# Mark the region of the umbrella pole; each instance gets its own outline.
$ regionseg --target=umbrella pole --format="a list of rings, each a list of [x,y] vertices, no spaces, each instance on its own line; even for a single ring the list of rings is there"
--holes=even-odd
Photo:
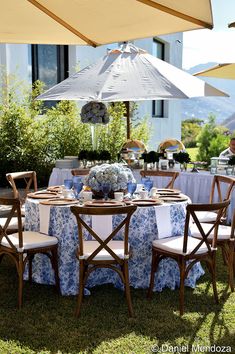
[[[127,139],[130,139],[130,103],[129,101],[125,101],[124,103],[126,107],[126,113],[127,129]]]

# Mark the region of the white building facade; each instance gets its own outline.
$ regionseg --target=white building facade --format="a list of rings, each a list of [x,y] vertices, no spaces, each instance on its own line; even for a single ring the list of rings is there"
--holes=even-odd
[[[112,44],[95,48],[87,46],[60,46],[12,44],[0,44],[0,65],[4,67],[9,74],[16,73],[19,78],[30,83],[37,79],[45,82],[48,88],[61,81],[75,72],[84,68],[106,54],[108,49],[114,48],[118,44]],[[141,119],[147,115],[150,126],[151,137],[148,146],[148,150],[156,150],[160,142],[165,139],[173,137],[177,139],[181,139],[181,104],[179,100],[149,101],[138,102],[138,112],[137,116]],[[182,33],[177,33],[153,38],[142,39],[133,41],[135,45],[146,50],[151,54],[156,56],[166,61],[179,68],[182,68]]]

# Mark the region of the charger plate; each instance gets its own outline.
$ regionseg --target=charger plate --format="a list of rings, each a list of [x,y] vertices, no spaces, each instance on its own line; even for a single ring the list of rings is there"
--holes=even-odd
[[[88,201],[84,202],[84,206],[97,207],[108,207],[123,206],[123,203],[118,201],[112,200],[104,201],[106,200],[96,200],[92,201]]]
[[[47,191],[52,192],[58,192],[62,191],[62,186],[60,185],[56,186],[51,186],[47,188]]]
[[[158,188],[156,192],[157,194],[164,195],[178,195],[182,192],[180,190],[176,189],[159,188]]]
[[[178,202],[187,201],[189,198],[185,195],[182,194],[178,195],[160,195],[159,198],[160,199],[164,201],[165,202]]]
[[[48,199],[57,198],[59,197],[58,193],[54,192],[44,191],[43,192],[39,192],[29,193],[28,192],[27,197],[37,199]]]
[[[50,199],[41,201],[40,204],[46,205],[50,205],[61,206],[65,205],[78,204],[79,202],[79,201],[74,199],[68,198],[59,198],[57,199]]]
[[[164,201],[159,199],[135,199],[133,200],[124,202],[129,205],[135,205],[143,207],[145,206],[149,206],[162,205]]]

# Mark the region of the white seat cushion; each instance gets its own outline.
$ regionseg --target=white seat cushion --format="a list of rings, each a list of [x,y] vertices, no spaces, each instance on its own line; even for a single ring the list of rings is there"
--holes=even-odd
[[[231,227],[229,226],[223,225],[219,225],[217,240],[227,240],[230,238],[231,232]],[[191,235],[194,237],[198,238],[202,238],[202,237],[196,225],[194,224],[193,223],[190,227]],[[212,224],[202,223],[201,224],[201,225],[205,233],[207,233],[213,225]],[[213,239],[214,231],[214,229],[211,234],[208,237],[209,241]]]
[[[199,211],[195,213],[198,218],[198,220],[201,222],[199,223],[204,222],[214,222],[216,219],[218,214],[214,212],[203,211]]]
[[[166,238],[164,239],[154,240],[152,244],[155,247],[159,249],[178,254],[183,255],[183,241],[184,237],[182,236],[178,236],[174,237]],[[192,251],[198,244],[201,241],[197,239],[192,237],[188,237],[188,242],[186,255],[189,255]],[[196,253],[197,254],[207,253],[209,251],[208,250],[205,244],[203,244]]]
[[[112,249],[115,254],[119,257],[123,259],[124,259],[124,242],[122,241],[111,241],[106,245],[111,249]],[[97,249],[100,244],[98,241],[84,241],[84,250],[83,248],[84,254],[84,258],[86,259]],[[111,260],[115,259],[110,255],[110,253],[104,249],[102,249],[94,258],[94,260]],[[129,243],[128,245],[128,250],[129,248]]]
[[[18,219],[15,217],[14,216],[11,220],[9,226],[8,224],[8,229],[11,230],[17,230],[18,228]],[[7,219],[8,218],[0,218],[0,225],[3,227],[4,226]],[[25,218],[22,218],[22,226],[24,226]]]
[[[38,232],[29,231],[25,231],[24,233],[23,231],[23,250],[27,250],[35,248],[45,247],[55,245],[58,243],[58,239],[56,237],[52,236],[45,235]],[[15,233],[8,236],[11,241],[17,249],[19,246],[19,242],[18,233]],[[10,248],[11,247],[8,242],[6,238],[4,237],[1,242],[1,246],[2,245]]]

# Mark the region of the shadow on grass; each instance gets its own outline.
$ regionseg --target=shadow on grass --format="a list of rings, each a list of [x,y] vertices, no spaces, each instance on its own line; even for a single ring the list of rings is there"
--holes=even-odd
[[[198,285],[196,289],[185,288],[185,313],[184,317],[179,317],[179,291],[166,289],[160,293],[155,293],[151,301],[146,299],[147,290],[131,290],[135,317],[131,319],[128,316],[127,306],[123,292],[119,291],[110,285],[101,286],[93,288],[91,296],[85,298],[79,320],[74,315],[76,304],[76,296],[64,297],[56,295],[53,287],[42,285],[24,283],[24,304],[22,310],[17,310],[17,277],[14,267],[5,256],[0,267],[0,285],[1,289],[0,298],[0,339],[18,341],[21,346],[25,346],[38,353],[42,349],[55,353],[68,353],[91,352],[103,342],[110,341],[127,336],[131,333],[149,338],[149,341],[155,341],[160,345],[167,342],[178,346],[180,341],[190,346],[197,341],[199,331],[205,324],[208,329],[206,340],[213,344],[216,340],[223,345],[227,345],[232,338],[228,317],[224,318],[230,308],[230,303],[226,309],[224,304],[229,301],[230,292],[226,288],[227,276],[225,267],[221,266],[218,276],[220,303],[215,305],[214,301],[210,278],[207,274],[198,281]],[[219,328],[221,329],[221,333],[217,334]]]

